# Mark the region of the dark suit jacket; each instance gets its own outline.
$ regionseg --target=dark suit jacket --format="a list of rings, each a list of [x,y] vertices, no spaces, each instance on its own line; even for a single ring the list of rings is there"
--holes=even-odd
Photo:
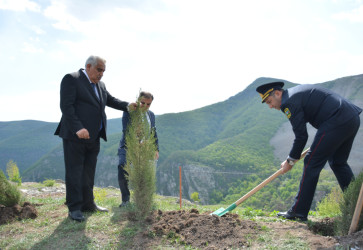
[[[281,111],[285,113],[292,125],[295,136],[295,139],[291,150],[289,156],[295,159],[299,159],[302,151],[307,141],[308,137],[306,123],[310,123],[314,128],[318,129],[324,126],[325,129],[335,128],[343,124],[361,113],[362,109],[353,104],[348,100],[333,92],[327,89],[318,87],[314,85],[300,85],[284,91],[282,96]]]
[[[125,137],[128,124],[130,120],[130,116],[128,112],[124,112],[123,115],[122,120],[123,130],[123,134],[122,138],[120,142],[119,150],[125,148]],[[156,143],[157,149],[159,152],[158,140],[155,123],[155,116],[153,112],[149,110],[147,112],[148,117],[149,115],[151,125],[151,129],[154,131],[155,143]]]
[[[60,106],[62,113],[62,118],[55,132],[55,135],[59,135],[61,138],[86,143],[91,143],[98,139],[98,135],[106,141],[107,141],[106,133],[107,125],[107,117],[105,111],[105,106],[108,106],[118,110],[127,111],[128,102],[122,101],[112,96],[106,89],[105,84],[101,81],[97,84],[96,84],[100,98],[99,100],[87,77],[83,72],[81,68],[79,71],[65,75],[61,82],[60,99]],[[90,137],[88,140],[78,138],[76,132],[85,127],[89,131]],[[101,120],[103,124],[101,132],[100,130]]]

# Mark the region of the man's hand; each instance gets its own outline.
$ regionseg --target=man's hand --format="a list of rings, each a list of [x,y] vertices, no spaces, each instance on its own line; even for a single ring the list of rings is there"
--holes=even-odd
[[[292,167],[285,159],[285,161],[281,163],[281,167],[283,170],[284,175],[286,173],[292,169]]]
[[[76,132],[76,136],[77,135],[79,139],[90,139],[89,133],[87,129],[84,128]]]
[[[131,111],[132,111],[136,110],[137,106],[137,103],[130,103],[128,106],[128,110]]]

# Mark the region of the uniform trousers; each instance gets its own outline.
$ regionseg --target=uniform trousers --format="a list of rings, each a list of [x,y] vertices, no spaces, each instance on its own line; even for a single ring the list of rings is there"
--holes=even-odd
[[[346,188],[354,178],[353,172],[347,162],[352,146],[355,137],[360,125],[360,120],[359,115],[355,115],[352,119],[337,127],[333,127],[327,122],[318,129],[309,151],[304,160],[304,168],[300,183],[299,189],[290,211],[294,212],[305,217],[307,217],[309,211],[312,203],[318,181],[320,173],[324,166],[328,162],[342,190]]]

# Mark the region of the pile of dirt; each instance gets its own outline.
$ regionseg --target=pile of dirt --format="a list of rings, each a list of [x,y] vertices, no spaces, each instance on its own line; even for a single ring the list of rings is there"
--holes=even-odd
[[[283,245],[286,240],[286,236],[292,235],[297,238],[308,244],[310,249],[336,249],[336,247],[358,247],[359,249],[363,247],[363,231],[343,237],[333,237],[334,222],[331,218],[327,218],[309,223],[305,223],[285,220],[285,221],[255,222],[251,220],[243,220],[237,214],[229,213],[222,217],[215,216],[208,213],[204,213],[200,214],[198,210],[194,209],[188,211],[184,210],[172,211],[156,211],[146,219],[146,230],[133,238],[133,248],[137,249],[141,246],[146,249],[162,245],[166,247],[174,247],[179,244],[186,245],[199,249],[236,249],[252,247],[256,249],[264,248],[266,242],[260,242],[257,240],[260,235],[265,233],[262,229],[262,227],[268,228],[270,236],[273,240],[272,245],[277,247]]]
[[[199,214],[199,210],[193,209],[189,211],[184,210],[163,212],[159,210],[147,219],[152,225],[148,234],[155,234],[159,236],[164,235],[169,238],[179,238],[179,243],[189,245],[196,248],[220,249],[229,248],[240,248],[246,247],[250,246],[246,237],[252,237],[258,234],[260,229],[256,222],[248,220],[241,220],[237,214],[226,214],[226,216],[221,217],[207,213],[203,214]]]
[[[356,232],[349,235],[345,236],[336,237],[339,242],[339,243],[343,250],[344,249],[363,249],[363,230]]]
[[[314,224],[309,225],[309,229],[316,234],[319,234],[325,236],[334,236],[334,220],[331,218],[327,217],[319,221],[312,223]]]
[[[337,244],[340,248],[345,249],[350,249],[348,248],[357,249],[362,249],[363,247],[363,230],[356,232],[349,235],[341,236],[336,236],[334,237],[335,239],[338,243]],[[334,228],[335,220],[332,218],[327,217],[319,221],[317,221],[311,224],[309,224],[309,228],[313,233],[325,236],[334,236]]]
[[[26,202],[21,206],[17,204],[11,207],[4,207],[6,206],[0,204],[0,225],[8,223],[18,219],[20,220],[29,218],[34,219],[38,216],[38,213],[36,209],[31,203],[27,202]]]

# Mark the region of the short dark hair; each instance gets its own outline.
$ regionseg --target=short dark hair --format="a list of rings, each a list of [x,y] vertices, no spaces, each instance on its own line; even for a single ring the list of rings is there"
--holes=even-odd
[[[153,100],[154,99],[153,95],[149,92],[143,91],[141,91],[139,95],[139,98],[142,98],[143,97],[147,99],[152,99]]]
[[[271,93],[271,94],[269,95],[274,96],[276,91],[281,91],[282,92],[285,90],[282,88],[276,88],[278,89],[274,89]]]

